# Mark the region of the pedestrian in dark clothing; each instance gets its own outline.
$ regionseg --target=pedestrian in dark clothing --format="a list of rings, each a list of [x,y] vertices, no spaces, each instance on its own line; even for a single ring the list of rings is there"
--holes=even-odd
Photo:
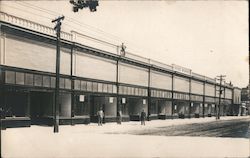
[[[117,113],[117,123],[120,124],[121,124],[122,120],[122,111],[120,109]]]
[[[145,125],[146,113],[145,114],[144,110],[142,110],[141,115],[141,125]]]

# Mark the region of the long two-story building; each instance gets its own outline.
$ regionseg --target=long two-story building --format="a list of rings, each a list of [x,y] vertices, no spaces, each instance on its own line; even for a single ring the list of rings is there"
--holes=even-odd
[[[96,121],[96,115],[97,111],[101,106],[104,110],[105,116],[105,121],[116,121],[117,110],[122,110],[123,117],[123,121],[135,120],[139,120],[140,113],[143,109],[147,113],[148,119],[162,119],[184,117],[208,117],[215,116],[216,112],[216,108],[219,104],[219,85],[214,78],[207,77],[193,72],[189,69],[176,65],[169,65],[135,55],[128,52],[122,55],[118,54],[119,46],[110,44],[107,48],[99,49],[100,41],[94,41],[89,37],[75,31],[61,33],[60,94],[60,104],[59,113],[60,124],[85,124]],[[33,124],[38,124],[53,125],[54,108],[56,57],[56,41],[55,32],[52,28],[24,19],[0,12],[0,98],[0,104],[6,113],[2,120],[5,127],[22,126],[29,126]],[[233,84],[223,83],[220,110],[221,115],[226,115],[228,110],[233,102]],[[91,41],[96,47],[90,46]]]

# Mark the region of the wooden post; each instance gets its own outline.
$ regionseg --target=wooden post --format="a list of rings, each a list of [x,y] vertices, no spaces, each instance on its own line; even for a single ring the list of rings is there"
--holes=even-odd
[[[56,25],[54,29],[56,30],[57,37],[56,48],[56,82],[55,95],[54,112],[54,133],[58,133],[59,131],[59,93],[60,71],[60,41],[61,25],[61,20],[64,20],[64,16],[60,17],[56,18],[58,19],[52,20],[52,23],[56,22]]]

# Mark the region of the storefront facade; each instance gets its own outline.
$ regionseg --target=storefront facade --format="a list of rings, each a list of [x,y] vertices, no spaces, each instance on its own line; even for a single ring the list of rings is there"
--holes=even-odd
[[[104,121],[109,122],[116,121],[118,111],[122,110],[123,121],[139,121],[142,110],[146,112],[148,120],[157,119],[202,117],[215,115],[215,105],[218,98],[216,91],[218,85],[215,80],[192,72],[191,70],[180,66],[163,64],[152,60],[130,54],[118,55],[83,45],[82,38],[77,32],[66,33],[62,32],[61,48],[59,116],[60,124],[86,124],[97,121],[97,112],[101,107],[105,113]],[[1,47],[0,52],[0,103],[5,112],[3,121],[6,127],[19,126],[29,126],[33,124],[52,125],[54,117],[55,89],[55,83],[56,39],[53,34],[54,29],[3,13],[0,14],[2,18],[0,24],[1,33],[0,40]],[[226,107],[232,105],[232,86],[226,85],[222,85],[225,92],[222,96],[222,101]],[[226,114],[221,110],[222,115]],[[17,19],[12,22],[11,19]]]

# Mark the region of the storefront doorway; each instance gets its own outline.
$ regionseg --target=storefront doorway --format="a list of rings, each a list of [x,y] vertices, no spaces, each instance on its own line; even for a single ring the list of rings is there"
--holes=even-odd
[[[191,115],[190,113],[191,117],[193,117],[198,118],[203,116],[203,104],[200,102],[192,102],[191,105]]]
[[[179,118],[183,118],[188,117],[190,116],[190,112],[189,110],[190,106],[188,101],[174,101],[174,114],[178,116]]]
[[[147,100],[146,98],[134,97],[131,97],[127,98],[127,104],[129,108],[129,116],[131,121],[139,121],[140,119],[141,112],[144,110],[144,113],[145,111],[147,116],[148,114],[148,105]]]
[[[165,99],[164,99],[155,98],[151,99],[151,102],[149,110],[150,110],[150,118],[153,119],[162,119],[171,118],[172,114],[172,102]]]
[[[42,125],[51,125],[53,120],[53,93],[51,92],[30,92],[30,112],[31,124]]]
[[[5,92],[5,108],[4,106],[5,113],[5,117],[10,118],[24,117],[28,117],[29,113],[28,108],[28,93],[26,92],[18,92],[13,91],[9,92]]]
[[[110,96],[106,96],[90,95],[90,121],[93,122],[97,122],[97,113],[100,109],[101,107],[104,113],[104,122],[112,122],[116,120],[117,108],[117,104],[116,97]]]
[[[16,127],[26,127],[30,126],[29,109],[29,92],[23,89],[19,89],[9,88],[11,89],[6,88],[4,92],[4,94],[1,98],[2,105],[0,106],[3,108],[2,117],[2,126],[3,128]]]

